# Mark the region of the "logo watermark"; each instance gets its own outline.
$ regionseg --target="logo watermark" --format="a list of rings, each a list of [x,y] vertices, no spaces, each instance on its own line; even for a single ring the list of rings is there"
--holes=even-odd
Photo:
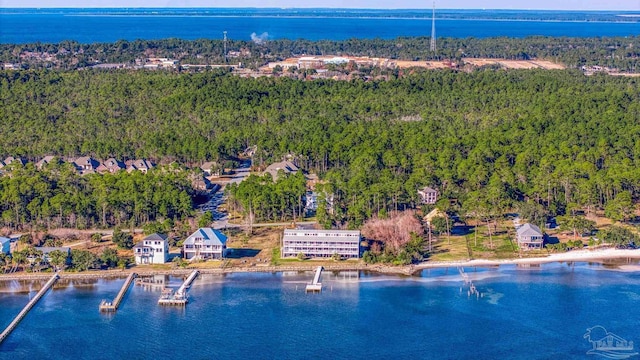
[[[587,331],[583,337],[592,344],[593,348],[586,353],[589,355],[595,355],[610,359],[627,359],[638,354],[634,349],[633,341],[629,341],[613,333],[607,331],[604,327],[598,325],[587,329]]]

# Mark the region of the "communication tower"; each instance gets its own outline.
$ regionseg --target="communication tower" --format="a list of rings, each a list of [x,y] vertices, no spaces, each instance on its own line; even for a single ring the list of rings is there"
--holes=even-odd
[[[435,17],[435,0],[433,3],[432,22],[431,36],[430,45],[430,51],[435,53],[436,51],[436,36]]]
[[[224,60],[226,64],[227,62],[227,31],[223,31],[224,50]]]

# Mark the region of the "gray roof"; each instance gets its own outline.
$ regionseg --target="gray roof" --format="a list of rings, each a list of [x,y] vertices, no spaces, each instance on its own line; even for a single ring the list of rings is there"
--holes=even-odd
[[[164,234],[162,234],[154,233],[144,238],[143,241],[145,240],[162,241],[166,241],[168,238],[168,236]]]
[[[74,160],[73,163],[78,167],[83,168],[86,166],[90,166],[90,168],[95,169],[98,165],[99,167],[99,162],[91,157],[90,156],[86,156],[84,157],[80,157]]]
[[[203,171],[211,170],[212,168],[217,166],[218,165],[217,162],[213,161],[211,161],[203,163],[200,167]]]
[[[196,238],[202,238],[205,245],[222,245],[226,244],[227,238],[223,233],[217,230],[210,228],[201,228],[197,230],[186,239],[183,244],[194,244]]]
[[[276,163],[270,165],[266,168],[265,173],[270,173],[274,181],[277,177],[278,172],[281,170],[286,174],[290,174],[299,171],[299,169],[296,165],[289,161],[284,161]]]
[[[56,159],[56,157],[51,155],[49,155],[44,157],[34,165],[39,168],[45,165],[50,163]]]
[[[420,190],[420,191],[424,193],[433,193],[433,192],[437,193],[438,191],[428,186],[427,186]]]
[[[70,247],[35,247],[36,250],[39,250],[43,252],[43,254],[48,254],[53,251],[58,250],[64,252],[70,253]]]
[[[128,171],[135,170],[148,170],[154,167],[154,165],[151,161],[144,159],[138,159],[134,160],[129,160],[125,162]]]
[[[527,236],[543,236],[543,234],[539,227],[535,225],[528,223],[526,223],[520,227],[516,230],[518,237]]]

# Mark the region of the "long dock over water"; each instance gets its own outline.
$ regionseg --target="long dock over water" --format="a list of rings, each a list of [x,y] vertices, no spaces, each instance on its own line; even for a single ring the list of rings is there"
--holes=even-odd
[[[175,292],[171,289],[167,288],[163,289],[162,294],[158,301],[159,305],[181,306],[185,306],[188,301],[188,296],[187,291],[193,282],[199,274],[199,270],[194,270],[187,278],[182,284]]]
[[[120,290],[112,302],[106,300],[102,300],[102,301],[99,307],[100,311],[105,312],[115,312],[118,308],[121,302],[129,288],[131,284],[138,274],[132,272],[127,278],[124,283]]]
[[[308,292],[321,292],[322,290],[322,283],[320,283],[320,278],[323,270],[323,266],[318,266],[316,270],[314,278],[312,282],[306,285],[305,291]]]
[[[17,326],[19,323],[27,314],[40,299],[54,284],[59,278],[58,272],[57,274],[56,272],[38,292],[26,305],[21,311],[7,327],[0,335],[0,343],[2,343]]]

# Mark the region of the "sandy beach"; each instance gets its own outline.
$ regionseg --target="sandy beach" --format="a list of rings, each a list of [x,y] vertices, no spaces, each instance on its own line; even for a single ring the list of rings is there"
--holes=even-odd
[[[323,263],[322,265],[326,271],[370,271],[385,274],[412,276],[424,269],[454,267],[475,267],[526,264],[539,264],[557,262],[601,262],[613,259],[640,259],[640,249],[631,250],[621,249],[603,249],[594,251],[584,250],[553,254],[543,257],[497,260],[476,259],[464,261],[427,261],[422,263],[405,266],[396,266],[377,264],[351,263],[347,262],[332,264]],[[313,271],[321,264],[310,262],[289,265],[216,268],[202,268],[192,267],[185,269],[168,269],[164,270],[150,269],[140,266],[133,267],[125,270],[99,270],[80,272],[68,272],[64,271],[59,273],[62,279],[90,279],[126,277],[129,273],[134,272],[141,276],[161,275],[186,276],[197,268],[202,274],[219,274],[243,272],[273,272],[296,271]],[[0,274],[0,281],[25,280],[40,280],[47,279],[51,276],[51,272],[37,273],[21,273]],[[621,264],[618,270],[628,272],[640,271],[640,265],[629,265]]]

